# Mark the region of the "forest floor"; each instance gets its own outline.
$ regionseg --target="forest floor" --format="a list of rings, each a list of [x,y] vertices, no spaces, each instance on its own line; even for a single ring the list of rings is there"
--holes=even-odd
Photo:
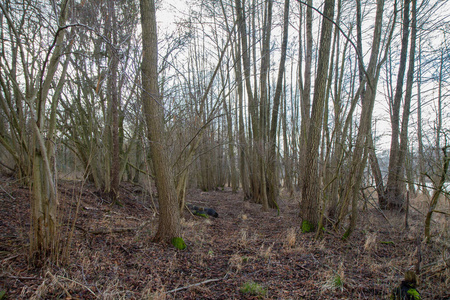
[[[191,189],[186,196],[189,203],[214,208],[219,214],[218,218],[205,218],[192,215],[186,210],[182,222],[183,236],[188,248],[182,251],[170,246],[164,246],[150,241],[156,232],[158,218],[149,195],[141,188],[127,184],[121,186],[121,206],[113,205],[101,197],[92,186],[73,181],[59,181],[61,233],[69,231],[79,199],[79,211],[67,262],[58,266],[49,264],[42,268],[31,267],[27,260],[30,228],[30,191],[4,176],[0,180],[0,293],[6,290],[6,299],[281,299],[388,299],[392,289],[400,283],[406,270],[415,266],[420,252],[422,270],[418,289],[424,299],[450,299],[450,267],[444,263],[450,258],[449,239],[449,217],[442,214],[435,214],[439,218],[432,224],[435,237],[431,243],[419,246],[423,231],[425,200],[413,199],[409,219],[409,230],[404,229],[404,213],[387,211],[381,212],[370,205],[361,208],[357,228],[348,241],[341,241],[342,231],[325,230],[322,238],[316,240],[313,233],[303,234],[299,229],[299,210],[296,198],[282,194],[279,201],[280,215],[274,210],[263,212],[260,205],[245,201],[241,193],[234,194],[229,190],[205,192]]]

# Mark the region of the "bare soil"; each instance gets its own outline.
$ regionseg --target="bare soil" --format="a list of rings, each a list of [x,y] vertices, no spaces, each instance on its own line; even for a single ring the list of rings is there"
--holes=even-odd
[[[448,216],[441,215],[433,225],[435,237],[429,245],[420,243],[423,231],[425,200],[415,200],[409,218],[409,229],[405,230],[403,213],[387,211],[381,212],[370,205],[361,208],[357,229],[347,242],[341,239],[343,231],[326,229],[321,238],[315,240],[314,233],[301,234],[298,203],[295,196],[280,195],[280,214],[275,210],[263,212],[260,205],[245,201],[240,193],[234,194],[229,189],[207,192],[191,189],[186,197],[189,203],[214,208],[219,214],[218,218],[202,218],[185,211],[182,226],[187,249],[180,251],[171,246],[153,243],[152,238],[156,231],[158,218],[149,195],[141,188],[128,184],[122,184],[120,200],[123,206],[112,205],[89,185],[82,186],[80,182],[59,181],[59,193],[62,236],[66,237],[74,218],[78,201],[80,205],[68,261],[59,265],[47,263],[45,267],[37,268],[28,264],[28,254],[30,223],[30,191],[14,182],[11,178],[1,177],[0,182],[0,291],[6,291],[6,299],[293,299],[388,299],[392,289],[401,282],[404,272],[415,265],[420,256],[422,268],[419,289],[423,299],[450,299],[450,272],[448,262],[450,257]]]

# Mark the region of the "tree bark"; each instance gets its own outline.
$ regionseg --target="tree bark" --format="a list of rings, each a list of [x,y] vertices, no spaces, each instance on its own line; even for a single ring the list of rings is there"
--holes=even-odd
[[[165,143],[164,132],[164,109],[162,100],[160,97],[158,87],[158,68],[157,57],[158,59],[156,16],[155,4],[154,0],[140,0],[143,48],[142,73],[142,100],[144,107],[144,111],[148,129],[151,157],[154,168],[159,199],[159,208],[160,214],[158,230],[153,241],[162,242],[169,242],[175,237],[180,237],[181,231],[178,205],[172,172]]]
[[[402,176],[402,165],[399,165],[400,151],[399,139],[400,137],[400,107],[402,99],[403,91],[404,74],[405,74],[407,58],[410,20],[409,15],[410,13],[410,0],[404,0],[402,39],[399,68],[395,93],[392,105],[391,118],[392,133],[391,134],[391,144],[389,164],[388,177],[386,188],[386,208],[401,208],[404,201],[404,197],[405,185]]]
[[[426,216],[424,229],[425,239],[428,244],[432,236],[430,233],[431,229],[431,221],[432,215],[438,203],[439,197],[443,190],[444,185],[447,178],[447,174],[450,162],[450,158],[447,154],[448,145],[442,149],[443,153],[443,165],[442,169],[438,183],[434,185],[435,191],[434,189],[433,195],[431,199],[429,208]]]
[[[377,7],[372,45],[372,49],[368,68],[366,73],[368,77],[361,84],[360,89],[363,90],[366,83],[371,87],[363,93],[362,104],[362,109],[360,119],[360,125],[357,136],[356,142],[354,147],[352,161],[350,167],[349,176],[343,194],[343,204],[341,207],[339,220],[343,220],[347,214],[348,206],[351,199],[352,207],[350,222],[349,226],[344,234],[343,238],[345,239],[349,237],[355,228],[357,219],[357,207],[359,194],[364,171],[367,160],[369,139],[374,104],[375,102],[376,90],[380,69],[384,62],[384,58],[378,63],[378,57],[381,44],[382,23],[384,6],[384,0],[377,0]],[[393,29],[392,27],[385,46],[386,50],[389,47]]]
[[[422,193],[428,196],[429,192],[426,185],[425,174],[425,159],[423,147],[422,126],[422,100],[421,91],[422,77],[421,54],[422,56],[421,49],[422,45],[421,44],[421,38],[419,38],[418,57],[417,85],[417,135],[418,149],[419,171],[418,169],[419,175],[419,182],[421,187]]]
[[[278,207],[277,201],[278,193],[278,183],[276,163],[277,159],[276,150],[276,138],[277,134],[278,118],[280,107],[280,101],[283,88],[283,79],[285,71],[285,65],[288,39],[289,17],[289,0],[285,0],[283,26],[283,34],[281,48],[281,54],[279,67],[276,88],[273,102],[273,106],[269,137],[268,169],[267,171],[268,181],[268,203],[270,207]]]
[[[45,258],[49,257],[56,263],[58,263],[59,248],[57,237],[57,207],[58,203],[56,187],[56,161],[53,146],[43,141],[46,139],[52,142],[54,132],[52,129],[55,125],[50,125],[50,128],[45,128],[45,108],[50,88],[57,70],[64,45],[65,32],[62,28],[66,22],[68,9],[67,1],[62,1],[59,19],[59,28],[55,36],[53,45],[49,48],[47,59],[53,49],[50,59],[45,61],[41,73],[41,79],[39,89],[35,99],[35,111],[32,116],[34,120],[33,125],[34,152],[32,157],[33,175],[32,189],[33,195],[31,202],[32,228],[32,234],[30,242],[30,258],[33,263],[41,263]],[[60,79],[60,83],[64,82],[65,70]],[[52,101],[57,101],[59,97],[54,97]],[[55,111],[57,106],[52,104],[52,107]],[[48,134],[43,133],[48,129],[50,129]],[[44,79],[44,74],[47,69],[47,73]],[[56,95],[62,91],[56,91]],[[56,122],[54,118],[51,121]],[[59,86],[61,90],[63,86]]]
[[[300,98],[301,104],[300,115],[301,113],[300,136],[300,140],[299,145],[300,149],[299,162],[299,170],[305,170],[306,166],[306,155],[308,139],[308,134],[310,126],[311,112],[311,102],[310,98],[311,88],[312,66],[313,37],[312,36],[312,0],[307,0],[308,5],[306,9],[306,41],[305,58],[304,81],[304,85],[300,87],[301,93]],[[301,191],[303,188],[304,175],[299,175],[299,187]],[[299,62],[301,62],[303,58],[299,58]],[[299,41],[301,41],[301,37],[299,37]],[[299,74],[301,74],[301,70],[299,70]]]
[[[110,129],[109,133],[111,136],[111,158],[109,162],[110,166],[110,180],[108,193],[111,201],[118,204],[120,176],[120,160],[119,153],[120,155],[119,132],[119,108],[117,80],[118,64],[118,54],[115,49],[117,42],[117,22],[115,14],[115,8],[114,4],[115,0],[108,0],[108,15],[107,19],[109,24],[110,35],[110,40],[107,46],[110,63],[110,73],[108,79],[108,94],[111,118],[110,123]]]
[[[335,0],[326,0],[324,7],[319,53],[317,71],[314,88],[314,94],[312,107],[311,118],[306,148],[306,161],[304,177],[302,189],[302,197],[300,205],[303,231],[311,231],[316,229],[318,224],[318,207],[320,199],[319,174],[319,146],[321,137],[325,98],[329,62],[331,46],[332,28],[333,24],[329,20],[333,20]]]

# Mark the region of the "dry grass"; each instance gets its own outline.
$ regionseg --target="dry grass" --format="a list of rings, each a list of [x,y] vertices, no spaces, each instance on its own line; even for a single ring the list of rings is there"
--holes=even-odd
[[[229,266],[231,270],[237,273],[241,271],[243,266],[243,260],[242,256],[238,253],[232,254],[228,262]]]
[[[286,235],[286,239],[284,245],[285,248],[288,249],[294,248],[296,243],[296,228],[289,228],[287,231]]]
[[[165,291],[165,288],[163,287],[155,291],[152,290],[151,285],[149,282],[143,290],[141,294],[143,300],[165,300],[167,299],[167,295]]]
[[[266,247],[264,244],[260,247],[258,255],[265,260],[270,260],[271,256],[273,255],[272,251],[274,244],[273,242],[272,244]]]
[[[337,270],[331,270],[327,273],[326,278],[322,286],[322,292],[325,293],[329,291],[338,290],[338,289],[342,291],[344,290],[344,284],[346,280],[343,263],[341,262],[339,265]]]
[[[366,237],[364,245],[364,250],[367,251],[376,251],[377,249],[377,242],[378,244],[377,237],[377,233],[372,233],[368,232],[370,233],[366,233]]]
[[[242,228],[239,233],[238,242],[239,245],[243,248],[245,248],[247,246],[249,237],[248,236],[248,230],[246,228]]]

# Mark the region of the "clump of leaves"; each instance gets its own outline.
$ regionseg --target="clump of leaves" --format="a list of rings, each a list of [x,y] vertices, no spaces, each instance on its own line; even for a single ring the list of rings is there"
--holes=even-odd
[[[253,281],[248,281],[250,282],[246,282],[241,286],[240,291],[245,294],[249,294],[253,296],[263,297],[266,296],[267,292],[267,288],[265,288],[261,285]]]
[[[172,242],[172,245],[176,248],[180,250],[182,250],[186,249],[187,246],[186,245],[184,241],[181,237],[174,237],[171,242]]]

